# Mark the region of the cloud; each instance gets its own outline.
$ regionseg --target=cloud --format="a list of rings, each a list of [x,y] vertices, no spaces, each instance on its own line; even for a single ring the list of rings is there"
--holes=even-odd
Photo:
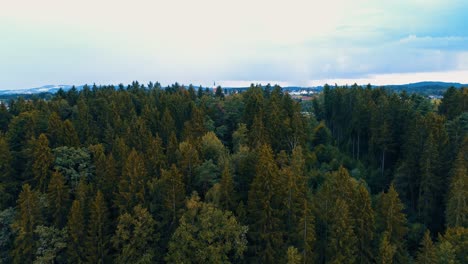
[[[468,70],[458,70],[456,71],[426,72],[397,73],[385,74],[373,74],[363,77],[359,78],[345,79],[333,79],[311,80],[308,83],[309,86],[318,86],[323,85],[326,83],[333,85],[333,84],[344,85],[351,85],[355,83],[362,85],[370,84],[375,85],[398,84],[404,84],[420,82],[425,81],[432,81],[439,82],[437,81],[448,82],[456,82],[464,84],[468,84]]]
[[[173,1],[147,0],[124,1],[120,0],[90,0],[74,1],[44,0],[28,2],[25,8],[25,1],[7,1],[0,10],[0,87],[17,88],[42,85],[48,83],[111,83],[126,82],[137,79],[144,81],[157,80],[168,83],[177,81],[186,83],[192,81],[211,84],[213,80],[247,81],[254,80],[275,80],[292,84],[303,84],[310,80],[333,78],[364,78],[370,74],[405,73],[449,71],[468,68],[467,59],[468,28],[466,22],[467,1],[455,0],[449,2],[440,0],[354,0],[330,0],[326,1],[300,0],[283,1],[275,0],[241,0],[237,1],[215,0],[177,0]]]
[[[419,37],[415,35],[409,35],[408,37],[402,38],[397,42],[402,45],[412,48],[427,49],[460,50],[468,50],[468,37],[462,36],[445,36],[441,37],[425,36]]]

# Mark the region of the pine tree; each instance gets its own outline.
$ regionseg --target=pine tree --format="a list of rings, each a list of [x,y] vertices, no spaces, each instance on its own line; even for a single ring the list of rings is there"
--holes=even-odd
[[[338,198],[333,204],[331,217],[328,222],[327,248],[326,253],[328,263],[354,263],[356,256],[356,239],[353,232],[352,226],[353,226],[351,217],[349,211],[348,206],[344,200]]]
[[[86,232],[83,213],[83,209],[79,200],[74,200],[71,207],[68,217],[67,228],[69,235],[67,250],[67,256],[70,263],[84,263],[85,244]]]
[[[435,247],[430,236],[430,232],[431,231],[427,230],[426,231],[420,245],[420,248],[417,254],[416,261],[417,264],[436,264],[437,262],[437,258],[436,254]]]
[[[48,128],[47,130],[50,141],[51,146],[53,147],[57,147],[63,144],[63,138],[61,137],[63,134],[63,123],[60,118],[58,114],[56,112],[52,112],[48,120]]]
[[[326,262],[341,261],[354,261],[357,255],[359,246],[356,235],[354,230],[357,212],[355,185],[354,181],[349,175],[346,169],[340,167],[338,171],[327,174],[327,178],[318,190],[315,201],[315,207],[317,218],[317,250],[319,253],[320,261]]]
[[[356,198],[354,202],[355,206],[354,207],[356,211],[355,216],[354,230],[357,240],[358,249],[357,250],[357,258],[359,263],[373,263],[372,242],[374,237],[375,227],[375,221],[374,212],[372,206],[371,198],[369,193],[363,182],[359,182],[357,186],[356,194]]]
[[[117,169],[117,165],[112,153],[110,153],[106,158],[105,171],[104,178],[105,176],[104,184],[102,188],[103,193],[106,197],[106,199],[110,200],[114,200],[114,196],[118,187],[115,183],[119,181],[119,175]]]
[[[121,213],[126,212],[131,212],[133,207],[139,204],[145,204],[145,191],[147,180],[147,174],[145,165],[144,161],[140,155],[133,149],[127,159],[123,168],[122,175],[118,188],[119,190],[116,203],[118,206]]]
[[[129,155],[130,151],[129,147],[128,147],[123,138],[117,137],[115,140],[112,151],[114,157],[117,165],[117,171],[122,171],[124,165]]]
[[[62,228],[65,223],[66,212],[68,207],[69,197],[69,191],[65,183],[65,180],[62,174],[56,170],[56,171],[52,173],[51,179],[48,186],[48,191],[47,196],[49,201],[50,211],[53,221],[54,225],[59,228]]]
[[[435,208],[435,193],[436,189],[440,183],[437,181],[437,177],[435,174],[435,160],[439,158],[437,154],[435,143],[433,138],[432,133],[430,133],[424,145],[420,161],[421,177],[419,192],[418,207],[418,213],[421,220],[426,226],[432,221],[433,215],[433,211]]]
[[[455,251],[451,243],[447,242],[448,241],[444,241],[440,243],[439,244],[436,251],[437,257],[437,263],[440,264],[458,264],[460,263],[456,261],[455,255]]]
[[[468,228],[462,227],[455,227],[451,228],[447,228],[443,236],[439,236],[439,246],[445,244],[445,251],[447,259],[449,259],[449,255],[453,253],[455,263],[468,263],[468,251],[466,250],[468,247]]]
[[[14,202],[14,198],[12,194],[14,193],[15,186],[15,182],[12,178],[13,169],[11,165],[12,160],[12,156],[7,142],[4,136],[0,133],[0,208],[5,208],[9,205]]]
[[[157,177],[159,178],[161,174],[161,169],[166,168],[167,159],[165,155],[164,156],[164,151],[161,138],[158,136],[151,138],[149,145],[145,154],[148,174],[152,177]]]
[[[452,169],[452,173],[449,192],[447,202],[446,218],[446,222],[449,227],[454,227],[459,226],[468,228],[468,173],[467,168],[466,149],[461,148],[459,153]]]
[[[79,138],[74,126],[73,125],[71,121],[67,119],[63,123],[63,143],[65,146],[74,147],[78,147],[80,144]]]
[[[273,152],[270,146],[266,145],[262,145],[259,150],[259,159],[256,168],[256,175],[250,187],[248,198],[248,206],[249,218],[251,221],[249,234],[253,243],[252,250],[252,254],[258,257],[259,260],[266,263],[271,263],[280,257],[278,254],[282,249],[286,250],[283,243],[284,229],[282,221],[283,214],[282,205],[282,198],[284,194],[284,185],[280,178],[279,170],[273,158]]]
[[[306,181],[304,173],[305,161],[302,154],[302,147],[298,147],[293,150],[291,157],[290,165],[284,167],[281,171],[281,176],[285,178],[286,184],[286,193],[285,202],[287,214],[286,227],[287,227],[290,243],[296,243],[302,239],[302,236],[298,235],[297,228],[301,228],[299,222],[299,218],[303,211],[304,207],[304,203],[306,200]]]
[[[257,148],[269,142],[268,134],[265,130],[265,126],[263,122],[263,113],[259,112],[255,114],[251,128],[249,130],[249,142],[250,146]]]
[[[180,142],[177,153],[178,159],[178,167],[184,174],[186,187],[188,192],[190,191],[193,185],[194,179],[194,169],[200,162],[198,151],[192,143],[188,141]]]
[[[385,232],[382,237],[380,241],[379,247],[378,258],[377,263],[382,264],[390,264],[394,263],[394,257],[396,253],[397,247],[390,242],[388,237],[388,233],[386,232]]]
[[[44,134],[41,134],[34,144],[33,159],[33,173],[36,180],[38,184],[38,188],[43,192],[45,192],[48,181],[48,178],[50,174],[50,169],[52,165],[54,158],[51,151],[49,147],[49,142],[47,138]]]
[[[180,209],[183,207],[185,196],[185,188],[182,175],[174,164],[173,164],[169,170],[162,170],[162,176],[160,180],[162,187],[163,196],[165,208],[169,213],[170,216],[168,221],[172,227],[176,224],[179,214]]]
[[[287,252],[287,264],[300,264],[302,263],[302,259],[300,253],[299,255],[298,249],[292,246],[289,246]]]
[[[220,188],[220,196],[219,201],[221,209],[233,211],[236,204],[235,198],[234,187],[234,183],[232,177],[231,170],[230,172],[229,162],[225,162],[224,168],[222,174],[221,179],[219,184]]]
[[[19,210],[19,214],[12,226],[17,233],[14,243],[14,248],[12,253],[14,262],[19,264],[24,263],[30,263],[33,261],[35,252],[35,238],[34,231],[37,225],[42,223],[41,209],[39,205],[39,195],[34,191],[32,191],[29,184],[22,185],[23,186],[17,202]]]
[[[86,258],[88,262],[93,263],[107,263],[108,256],[107,254],[109,247],[109,232],[108,227],[109,223],[108,214],[108,209],[103,195],[101,191],[97,191],[96,197],[90,206],[90,216],[88,228],[87,227],[88,233],[86,242],[86,252],[87,250]]]
[[[315,232],[315,223],[309,203],[307,197],[303,203],[303,207],[298,224],[297,230],[297,234],[299,238],[299,244],[302,251],[302,258],[305,263],[314,263],[315,256],[314,251],[315,243],[316,239]]]
[[[380,232],[387,232],[387,238],[388,242],[396,247],[396,258],[400,260],[404,258],[405,253],[404,244],[404,238],[407,232],[407,222],[405,214],[403,213],[404,205],[402,204],[394,187],[392,183],[387,193],[381,193],[376,206],[377,225]]]
[[[93,164],[95,169],[95,175],[96,187],[101,190],[103,190],[104,195],[106,196],[106,192],[104,191],[106,183],[106,156],[104,152],[104,147],[101,143],[97,145],[93,145],[89,147],[90,152],[91,150],[93,160]]]
[[[163,142],[166,147],[168,147],[172,133],[175,133],[176,130],[175,123],[170,111],[166,108],[164,112],[163,113],[161,120],[161,137]]]
[[[179,145],[177,137],[175,132],[173,131],[170,135],[169,140],[168,144],[167,142],[166,154],[169,166],[177,162],[177,152]]]

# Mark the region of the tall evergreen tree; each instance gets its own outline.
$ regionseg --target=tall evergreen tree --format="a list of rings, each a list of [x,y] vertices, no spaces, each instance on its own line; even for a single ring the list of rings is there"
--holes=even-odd
[[[356,188],[356,198],[354,202],[356,211],[354,218],[355,219],[354,226],[354,230],[357,240],[357,261],[360,263],[372,263],[374,259],[372,249],[372,243],[374,238],[375,226],[375,218],[370,195],[368,191],[363,182],[359,182]]]
[[[435,247],[430,236],[430,232],[431,231],[427,230],[426,231],[421,242],[420,248],[417,255],[416,259],[416,263],[419,264],[436,264],[437,262],[437,258],[436,254]]]
[[[49,147],[49,142],[45,134],[41,134],[34,144],[33,157],[33,171],[34,177],[37,182],[39,190],[43,192],[45,191],[48,183],[48,178],[50,174],[50,169],[52,165],[54,158],[50,148]]]
[[[68,119],[63,122],[63,143],[65,146],[74,147],[78,147],[80,144],[79,138],[77,133],[73,124],[70,120],[69,121]]]
[[[147,178],[147,174],[146,169],[143,158],[137,153],[135,149],[133,149],[127,159],[123,168],[122,177],[119,183],[118,189],[119,189],[116,203],[121,213],[126,212],[131,212],[133,207],[139,204],[145,204],[145,198]]]
[[[108,209],[105,201],[102,192],[98,190],[94,200],[90,206],[90,217],[88,227],[87,229],[88,231],[86,242],[86,256],[87,262],[94,263],[107,263],[109,258],[108,254],[109,246],[109,228]]]
[[[162,187],[163,196],[164,202],[165,207],[169,213],[168,221],[172,227],[174,226],[180,214],[180,210],[183,206],[185,195],[185,188],[182,174],[179,171],[175,165],[173,164],[169,170],[162,170],[162,176],[160,180]]]
[[[385,231],[380,241],[378,252],[378,256],[377,263],[382,264],[390,264],[394,263],[394,257],[396,253],[397,247],[390,242],[389,240],[388,233],[386,232]]]
[[[302,263],[302,259],[300,253],[299,255],[298,249],[292,246],[289,246],[287,252],[287,264],[300,264]]]
[[[256,175],[250,187],[248,198],[248,211],[251,222],[250,238],[253,243],[252,248],[252,254],[257,256],[258,260],[262,262],[271,263],[280,257],[279,252],[286,250],[283,239],[284,235],[284,225],[282,221],[284,214],[282,206],[282,198],[284,194],[284,185],[280,177],[279,170],[273,158],[273,152],[270,146],[266,145],[262,145],[259,150],[259,159],[256,168]]]
[[[24,184],[17,201],[19,210],[17,217],[12,226],[17,233],[14,243],[14,248],[12,254],[14,263],[32,263],[35,253],[35,238],[34,231],[37,225],[42,223],[41,207],[39,205],[39,197],[37,193],[31,189],[30,184]]]
[[[13,175],[13,169],[11,165],[12,160],[12,156],[7,142],[4,136],[0,134],[0,209],[6,208],[6,207],[14,202],[14,198],[13,195],[15,192],[16,183],[12,177]]]
[[[376,212],[377,226],[379,231],[386,234],[388,242],[396,247],[395,259],[396,258],[398,262],[403,262],[406,254],[404,239],[408,229],[406,216],[403,212],[404,206],[401,202],[393,184],[389,188],[387,193],[381,193],[376,206]]]
[[[452,169],[451,176],[450,187],[447,202],[446,218],[446,222],[449,227],[454,227],[459,226],[468,228],[468,180],[467,161],[468,163],[467,155],[467,151],[466,147],[468,144],[465,143],[465,147],[461,148],[456,160]]]
[[[227,210],[234,211],[236,203],[234,188],[234,184],[231,171],[230,170],[229,162],[225,162],[224,168],[222,174],[221,179],[219,184],[220,188],[220,199],[219,197],[220,206],[222,209]]]
[[[310,206],[307,197],[303,203],[303,208],[298,223],[297,232],[300,248],[302,250],[301,255],[302,259],[304,263],[314,263],[315,259],[315,251],[314,253],[316,239],[315,230],[315,222],[314,217],[310,208]]]
[[[52,215],[53,222],[56,227],[61,228],[65,225],[69,199],[69,191],[65,183],[65,179],[61,173],[55,170],[52,174],[48,187],[47,197],[49,202],[49,208],[51,217]]]
[[[67,228],[69,235],[67,250],[67,257],[71,263],[84,263],[85,259],[84,252],[85,254],[85,240],[86,236],[85,221],[83,213],[83,209],[79,200],[74,200],[70,209],[68,217]]]
[[[345,201],[339,198],[332,204],[332,211],[334,212],[328,220],[327,249],[326,248],[327,263],[354,263],[356,258],[356,240],[352,228],[351,216],[349,212],[348,206]]]

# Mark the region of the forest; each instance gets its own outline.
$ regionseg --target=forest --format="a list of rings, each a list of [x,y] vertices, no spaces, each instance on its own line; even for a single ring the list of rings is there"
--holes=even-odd
[[[225,94],[221,87],[213,90],[175,84],[164,88],[158,83],[141,84],[134,82],[127,86],[86,86],[81,89],[61,90],[49,98],[12,99],[6,104],[0,104],[0,263],[365,263],[468,263],[468,88],[448,88],[440,100],[432,100],[423,95],[357,85],[342,87],[325,85],[323,92],[312,101],[302,102],[294,100],[278,86],[253,86],[241,93]]]

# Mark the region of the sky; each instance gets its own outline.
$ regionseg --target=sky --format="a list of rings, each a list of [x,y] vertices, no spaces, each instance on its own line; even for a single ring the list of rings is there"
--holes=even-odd
[[[175,83],[201,85],[243,86],[252,83],[275,83],[285,86],[308,86],[328,84],[399,84],[423,81],[442,81],[468,83],[468,0],[282,0],[170,0],[82,0],[78,1],[64,0],[0,0],[0,89],[16,89],[37,87],[48,84],[126,84],[136,80],[142,83],[158,81],[164,85]]]

